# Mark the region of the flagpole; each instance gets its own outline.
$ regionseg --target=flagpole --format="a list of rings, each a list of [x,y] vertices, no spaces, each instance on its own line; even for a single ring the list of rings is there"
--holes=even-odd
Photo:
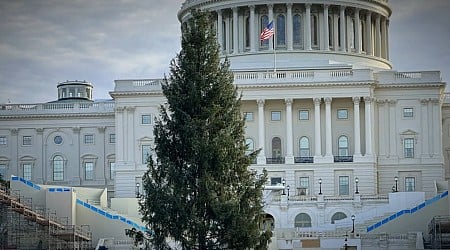
[[[275,42],[275,38],[274,40],[275,35],[273,35],[272,38],[273,51],[274,53],[273,52],[274,56],[274,72],[276,72],[276,66],[277,68],[276,61],[276,55]]]

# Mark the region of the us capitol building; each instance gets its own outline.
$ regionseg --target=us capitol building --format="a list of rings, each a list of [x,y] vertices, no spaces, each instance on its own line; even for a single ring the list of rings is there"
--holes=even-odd
[[[450,95],[444,93],[445,85],[439,71],[399,72],[393,69],[389,57],[389,27],[392,11],[387,0],[294,0],[274,1],[186,0],[177,14],[181,23],[189,18],[191,9],[211,10],[222,57],[230,60],[236,86],[242,91],[242,113],[246,120],[246,141],[250,150],[262,149],[251,169],[260,173],[265,169],[269,178],[264,194],[266,218],[263,227],[274,229],[275,249],[293,249],[315,243],[301,240],[303,232],[313,236],[319,232],[371,232],[404,233],[420,231],[426,234],[431,215],[440,215],[430,202],[420,207],[421,202],[446,198],[447,181],[450,177]],[[161,79],[116,80],[114,90],[110,91],[111,100],[96,101],[92,99],[93,83],[77,80],[57,83],[58,99],[48,103],[0,105],[0,175],[5,176],[15,175],[39,184],[99,188],[106,188],[110,199],[131,198],[142,191],[141,178],[146,170],[146,157],[154,152],[153,126],[158,116],[158,107],[165,101],[161,88]],[[272,20],[275,33],[272,38],[261,41],[259,35]]]

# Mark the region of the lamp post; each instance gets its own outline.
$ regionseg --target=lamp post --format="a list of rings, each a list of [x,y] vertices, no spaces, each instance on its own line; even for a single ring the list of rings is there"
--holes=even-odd
[[[287,198],[289,201],[290,189],[290,185],[287,185]]]
[[[355,231],[355,215],[353,215],[351,216],[352,224],[352,233],[356,232]]]
[[[398,192],[398,177],[396,176],[394,177],[395,185],[395,191],[393,192]]]
[[[283,190],[282,195],[285,195],[285,183],[286,185],[285,179],[282,180]]]
[[[355,179],[355,183],[356,187],[355,190],[355,194],[359,194],[358,183],[359,183],[359,179],[357,176]]]
[[[140,196],[140,184],[138,183],[136,183],[136,198],[139,198]]]
[[[323,179],[319,178],[319,195],[322,195],[322,186],[321,188],[322,184],[322,180]]]

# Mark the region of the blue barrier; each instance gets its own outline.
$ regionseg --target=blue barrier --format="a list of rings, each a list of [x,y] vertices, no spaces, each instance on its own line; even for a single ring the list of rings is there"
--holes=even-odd
[[[16,176],[11,176],[11,181],[19,181],[30,187],[31,187],[36,190],[41,190],[41,187],[39,185],[35,184],[32,182],[28,180],[25,180],[24,178]]]
[[[418,205],[411,209],[405,209],[398,212],[386,218],[385,218],[378,222],[373,224],[373,225],[367,227],[367,232],[370,232],[383,225],[405,214],[412,214],[424,208],[429,205],[430,205],[443,198],[447,196],[448,196],[448,191],[446,191]]]

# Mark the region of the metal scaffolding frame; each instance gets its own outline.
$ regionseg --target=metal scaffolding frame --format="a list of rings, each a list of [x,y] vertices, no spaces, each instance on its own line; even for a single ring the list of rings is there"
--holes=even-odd
[[[37,206],[33,206],[32,199],[21,196],[19,191],[15,190],[9,190],[5,187],[1,186],[0,191],[0,249],[91,249],[91,233],[88,225],[79,226],[73,225],[69,225],[68,218],[57,218],[56,212]]]

